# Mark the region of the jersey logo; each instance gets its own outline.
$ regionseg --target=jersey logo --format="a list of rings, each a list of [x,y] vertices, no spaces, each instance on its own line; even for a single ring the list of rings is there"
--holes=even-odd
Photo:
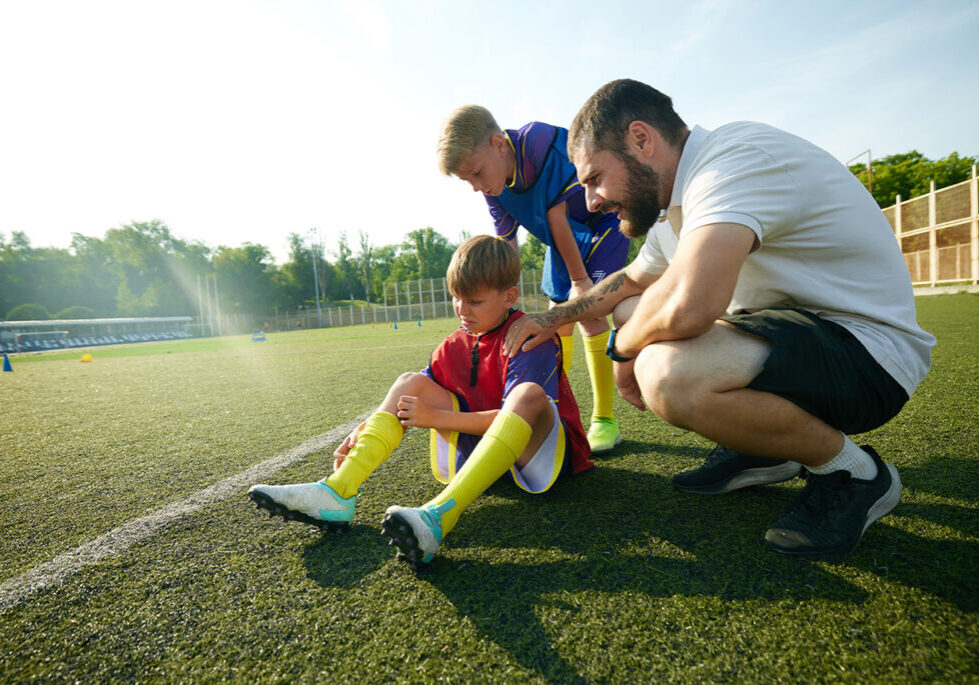
[[[591,277],[592,281],[596,283],[601,280],[606,276],[606,272],[601,270],[592,272]]]

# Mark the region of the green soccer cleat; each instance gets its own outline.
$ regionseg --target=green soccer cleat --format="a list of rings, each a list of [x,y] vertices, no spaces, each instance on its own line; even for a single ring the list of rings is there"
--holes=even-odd
[[[613,418],[601,417],[593,417],[591,425],[588,432],[587,438],[593,455],[603,454],[609,452],[617,445],[623,441],[617,420]]]
[[[261,484],[252,486],[247,495],[260,508],[267,510],[270,516],[278,515],[287,520],[294,520],[310,524],[324,531],[340,531],[350,527],[354,516],[357,494],[347,498],[343,498],[323,481],[314,483],[296,484],[278,486]]]

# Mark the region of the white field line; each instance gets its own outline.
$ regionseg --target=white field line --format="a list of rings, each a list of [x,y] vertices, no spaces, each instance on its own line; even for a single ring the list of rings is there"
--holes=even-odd
[[[111,555],[121,554],[137,543],[155,534],[180,519],[194,513],[203,507],[243,493],[244,489],[281,469],[300,461],[315,452],[335,445],[370,414],[367,413],[238,473],[149,514],[113,529],[97,538],[70,549],[51,560],[0,583],[0,613],[22,603],[35,593],[61,583],[83,568]]]

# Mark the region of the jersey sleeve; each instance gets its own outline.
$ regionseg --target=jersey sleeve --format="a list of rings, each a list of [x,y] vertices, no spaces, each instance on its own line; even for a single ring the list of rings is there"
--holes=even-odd
[[[514,217],[507,212],[496,198],[491,196],[486,196],[486,200],[491,217],[493,221],[496,235],[507,240],[511,240],[515,239],[517,229],[519,224]]]
[[[529,351],[520,352],[508,362],[504,390],[505,399],[512,389],[521,383],[530,382],[540,385],[551,399],[558,401],[561,360],[557,342],[551,339]]]

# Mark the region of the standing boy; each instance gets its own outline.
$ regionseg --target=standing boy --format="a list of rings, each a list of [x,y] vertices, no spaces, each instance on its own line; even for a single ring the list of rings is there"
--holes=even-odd
[[[619,219],[614,213],[588,212],[583,191],[566,151],[567,129],[534,121],[517,130],[502,131],[486,107],[469,105],[455,109],[444,123],[438,145],[439,166],[444,174],[457,176],[485,195],[498,237],[506,238],[516,250],[516,229],[521,224],[546,246],[542,288],[554,306],[586,291],[593,283],[624,267],[630,241],[619,231]],[[611,362],[604,354],[609,328],[605,317],[580,322],[593,392],[593,415],[588,437],[593,455],[611,450],[622,438],[612,410],[614,387]],[[573,352],[573,323],[559,329],[565,372],[570,368]]]
[[[415,570],[431,561],[447,533],[454,527],[464,509],[503,474],[509,472],[519,487],[536,494],[548,490],[561,474],[581,472],[593,466],[575,400],[561,366],[559,344],[553,339],[527,353],[508,358],[502,348],[507,330],[523,313],[512,309],[518,298],[519,258],[502,240],[481,235],[465,241],[454,253],[446,277],[460,325],[432,354],[429,365],[420,373],[405,373],[394,382],[377,411],[346,438],[334,454],[335,472],[320,482],[280,486],[254,485],[248,495],[263,509],[326,529],[347,527],[352,521],[359,487],[398,445],[407,426],[433,428],[431,462],[434,476],[448,487],[420,508],[390,506],[382,522],[383,534],[390,537]]]

